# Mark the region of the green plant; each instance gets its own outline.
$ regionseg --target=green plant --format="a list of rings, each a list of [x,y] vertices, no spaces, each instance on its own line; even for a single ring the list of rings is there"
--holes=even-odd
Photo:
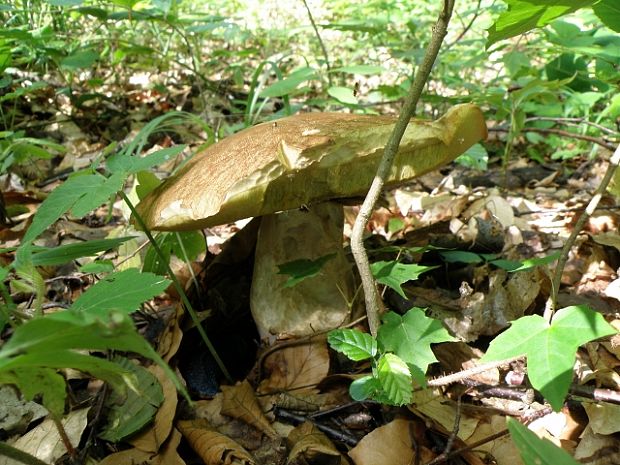
[[[386,404],[397,405],[407,404],[411,401],[413,390],[413,380],[423,387],[426,383],[425,374],[429,365],[437,360],[431,350],[430,344],[450,341],[454,341],[439,321],[426,317],[422,308],[412,308],[402,316],[390,311],[383,316],[383,322],[378,331],[377,338],[355,329],[342,329],[331,331],[327,339],[333,349],[344,354],[353,361],[370,361],[372,374],[356,379],[350,386],[351,397],[356,400],[372,399]]]

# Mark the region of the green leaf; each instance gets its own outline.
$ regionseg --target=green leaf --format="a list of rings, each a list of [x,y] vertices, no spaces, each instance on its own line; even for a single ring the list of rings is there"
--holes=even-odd
[[[45,200],[39,207],[34,217],[31,225],[24,236],[23,242],[28,242],[34,239],[64,214],[70,210],[77,216],[82,216],[105,202],[110,196],[121,188],[125,178],[122,174],[118,173],[109,178],[96,174],[82,174],[71,177],[51,192]]]
[[[374,358],[377,353],[377,342],[370,334],[354,329],[339,329],[330,332],[328,336],[328,342],[333,349],[344,354],[350,359],[354,361],[359,361]]]
[[[185,149],[186,145],[178,145],[159,150],[143,157],[136,155],[131,156],[124,151],[118,152],[109,158],[106,166],[113,172],[119,172],[127,174],[133,174],[141,171],[146,170],[170,160],[178,155]]]
[[[96,255],[97,253],[111,249],[132,238],[131,236],[111,239],[95,240],[58,246],[53,248],[49,248],[33,249],[32,262],[35,266],[46,266],[63,264],[82,257],[86,257]]]
[[[125,393],[116,390],[106,399],[105,406],[108,413],[106,425],[98,436],[103,439],[113,442],[119,442],[140,429],[152,420],[164,399],[161,386],[156,377],[143,367],[135,364],[123,357],[115,357],[114,362],[135,376],[137,390],[131,390]]]
[[[111,273],[114,269],[114,264],[109,260],[96,260],[98,261],[91,262],[79,267],[79,271],[83,273],[91,273],[95,274],[100,273]]]
[[[507,417],[507,425],[512,439],[519,451],[522,459],[525,465],[579,465],[579,463],[564,450],[546,439],[541,439],[533,432],[513,418]]]
[[[22,366],[19,370],[14,370],[6,377],[13,377],[11,384],[19,386],[20,391],[26,400],[32,400],[41,393],[43,406],[50,411],[55,418],[61,418],[64,413],[65,406],[66,390],[65,379],[53,369],[49,368],[34,368]]]
[[[472,252],[456,250],[451,250],[447,251],[440,251],[439,253],[446,262],[451,263],[455,263],[476,264],[481,263],[483,260],[480,255]]]
[[[345,73],[365,75],[371,75],[380,74],[386,70],[382,66],[366,65],[352,65],[348,66],[333,68],[329,71],[332,73],[341,72]]]
[[[410,365],[413,376],[421,385],[425,385],[425,374],[429,365],[437,360],[431,349],[430,344],[457,340],[451,336],[438,320],[426,317],[423,310],[419,308],[412,308],[405,315],[401,316],[393,312],[386,313],[383,318],[383,323],[379,328],[377,338],[379,343],[384,350],[393,352]]]
[[[61,60],[60,65],[64,68],[72,70],[78,70],[78,69],[91,67],[99,58],[99,54],[93,50],[80,50],[75,52]]]
[[[520,271],[526,271],[537,267],[538,266],[546,265],[551,263],[557,260],[560,256],[560,252],[556,252],[552,254],[544,257],[523,260],[519,267],[509,270],[515,272]]]
[[[589,6],[598,0],[504,0],[508,5],[508,11],[501,14],[497,20],[488,30],[487,48],[498,41],[522,34],[536,28],[541,28],[560,17],[573,12],[581,8]]]
[[[100,281],[90,288],[75,301],[70,310],[74,312],[84,312],[93,315],[104,315],[113,310],[118,312],[129,313],[138,309],[141,303],[161,293],[167,288],[171,281],[160,276],[149,273],[140,273],[135,267],[112,274]]]
[[[378,379],[372,376],[368,375],[357,379],[352,382],[349,387],[349,392],[353,400],[358,401],[363,401],[369,398],[373,398],[375,394],[382,389]]]
[[[377,377],[382,389],[392,405],[401,405],[410,403],[412,398],[413,389],[411,375],[407,363],[400,358],[396,354],[387,353],[380,358],[377,369]]]
[[[469,168],[480,171],[486,171],[488,163],[488,158],[489,158],[487,150],[482,145],[478,143],[469,148],[465,153],[456,158],[456,163]]]
[[[279,265],[278,266],[279,269],[278,274],[286,275],[290,276],[284,285],[285,288],[292,287],[305,279],[310,278],[317,275],[328,261],[334,258],[337,254],[333,253],[320,257],[315,260],[305,259],[296,260]]]
[[[593,10],[604,25],[616,32],[620,32],[620,3],[616,0],[601,0],[593,6]]]
[[[415,264],[403,264],[396,261],[379,261],[371,264],[371,270],[376,281],[391,288],[404,298],[407,298],[401,287],[402,284],[408,281],[417,279],[424,272],[437,268],[436,266],[423,266]]]
[[[491,343],[482,361],[500,360],[526,354],[528,365],[528,375],[533,387],[541,392],[557,412],[561,408],[572,379],[576,351],[580,345],[598,338],[616,333],[613,327],[606,322],[603,316],[585,306],[571,306],[559,310],[555,315],[550,326],[541,316],[535,315],[523,317],[513,322],[510,328],[495,338]]]
[[[358,100],[354,93],[352,89],[346,87],[336,86],[331,86],[327,91],[330,96],[345,104],[356,105],[358,102]]]
[[[266,98],[267,97],[281,97],[292,93],[303,83],[309,80],[316,78],[316,71],[310,67],[305,67],[292,72],[287,78],[277,81],[264,89],[260,93],[260,97]]]

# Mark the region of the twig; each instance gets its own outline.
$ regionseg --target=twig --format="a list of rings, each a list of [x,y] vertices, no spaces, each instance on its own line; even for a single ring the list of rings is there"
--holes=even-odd
[[[523,127],[520,132],[532,132],[544,134],[554,134],[566,137],[587,141],[601,146],[609,150],[614,150],[615,146],[605,140],[590,136],[578,134],[563,130],[551,128],[546,129],[540,128]],[[500,127],[496,127],[494,128],[489,128],[489,131],[502,132],[509,132],[509,129]]]
[[[595,128],[599,130],[612,136],[617,136],[617,131],[606,127],[598,123],[593,122],[581,117],[547,117],[537,116],[535,117],[529,117],[525,119],[525,123],[536,121],[548,121],[563,125],[574,126],[587,125]]]
[[[480,7],[481,3],[481,0],[478,0],[475,10],[474,14],[467,25],[463,29],[459,34],[455,40],[445,46],[444,50],[447,50],[460,41],[471,28],[474,23],[479,16],[482,11]]]
[[[461,413],[461,396],[459,396],[457,402],[453,430],[448,438],[443,452],[434,459],[427,463],[426,465],[436,465],[445,461],[449,458],[451,450],[457,437],[460,425]]]
[[[307,11],[309,19],[313,28],[323,53],[327,70],[327,76],[330,87],[332,85],[332,81],[330,71],[331,71],[331,67],[327,50],[325,45],[322,39],[319,31],[314,20],[311,10],[308,5],[306,0],[302,0],[303,3]]]
[[[427,385],[430,387],[436,387],[448,385],[457,382],[459,382],[465,379],[470,378],[475,375],[503,366],[523,358],[523,356],[516,356],[508,359],[486,363],[459,372],[433,379],[427,381]]]
[[[370,188],[353,226],[351,237],[351,248],[362,282],[370,332],[376,337],[380,321],[380,316],[382,305],[370,267],[367,254],[363,244],[363,235],[371,215],[387,179],[400,143],[410,119],[413,115],[417,104],[431,71],[446,33],[448,25],[454,6],[455,0],[444,0],[443,8],[433,29],[431,39],[422,63],[416,74],[393,131],[385,147],[384,153]]]
[[[578,219],[569,237],[564,244],[556,267],[552,279],[552,283],[551,294],[547,303],[544,314],[545,319],[550,322],[556,309],[557,301],[562,274],[565,266],[568,260],[568,256],[570,251],[588,218],[592,215],[606,190],[620,162],[620,144],[609,160],[609,165],[600,183],[582,215]]]
[[[358,441],[357,439],[341,431],[316,422],[309,417],[294,414],[284,409],[277,408],[275,412],[276,418],[293,422],[298,424],[309,421],[321,431],[325,433],[329,436],[342,442],[349,446],[354,447],[357,445]]]

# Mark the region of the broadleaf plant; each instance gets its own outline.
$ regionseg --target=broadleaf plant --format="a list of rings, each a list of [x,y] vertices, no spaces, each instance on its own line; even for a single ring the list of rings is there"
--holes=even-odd
[[[413,307],[403,317],[391,311],[384,315],[384,322],[379,329],[377,339],[368,334],[355,329],[342,329],[331,331],[328,336],[328,342],[333,349],[344,354],[353,361],[370,360],[373,374],[355,380],[350,386],[350,396],[356,400],[373,399],[387,404],[398,405],[409,403],[412,397],[414,379],[421,385],[425,384],[425,374],[429,364],[437,361],[430,347],[432,343],[455,341],[438,321],[425,316],[423,309]]]
[[[561,409],[572,379],[576,351],[580,345],[601,337],[615,334],[616,330],[606,322],[602,315],[583,305],[566,307],[557,311],[550,325],[543,317],[537,315],[525,316],[513,322],[509,328],[493,340],[481,361],[501,360],[521,355],[527,355],[528,377],[533,387],[542,393],[545,398],[556,411]]]

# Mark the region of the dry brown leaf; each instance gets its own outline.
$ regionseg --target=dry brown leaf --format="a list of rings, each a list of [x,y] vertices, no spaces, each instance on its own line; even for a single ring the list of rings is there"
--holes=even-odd
[[[182,305],[178,305],[175,309],[175,313],[168,319],[166,328],[165,328],[160,337],[157,344],[157,349],[162,358],[167,362],[178,352],[181,342],[183,336],[183,332],[180,327],[179,322],[183,314],[183,309]]]
[[[177,452],[177,449],[181,439],[181,434],[177,429],[173,429],[168,439],[156,454],[136,448],[126,450],[111,454],[101,461],[98,465],[138,464],[147,465],[185,465],[184,461]]]
[[[153,365],[147,369],[158,379],[162,389],[164,400],[158,410],[153,423],[148,429],[139,433],[131,438],[130,443],[135,447],[146,452],[157,453],[170,434],[172,428],[178,402],[176,388],[172,382],[159,366]]]
[[[479,452],[485,452],[489,454],[494,458],[497,465],[522,465],[521,457],[519,452],[512,441],[509,435],[506,435],[476,447],[476,452],[471,452],[466,455],[467,460],[472,460],[472,456],[477,456],[484,455]],[[506,429],[506,417],[501,415],[494,415],[479,421],[474,432],[466,440],[466,444],[473,444],[501,431]]]
[[[8,442],[14,447],[30,454],[42,461],[48,463],[53,463],[67,452],[63,442],[61,439],[55,424],[51,419],[46,419],[36,427],[13,442]],[[61,421],[70,442],[74,447],[78,447],[82,433],[86,427],[87,423],[87,416],[89,409],[85,409],[75,410],[66,415]],[[0,465],[7,465],[17,463],[5,456],[0,456]]]
[[[349,455],[353,460],[356,465],[409,465],[414,463],[414,445],[412,442],[413,422],[402,419],[398,419],[376,429],[367,435],[360,441],[356,447],[349,451]],[[434,458],[434,454],[427,448],[423,446],[419,446],[420,456],[420,463],[426,463]]]
[[[316,389],[312,388],[326,377],[329,371],[329,355],[325,339],[321,338],[310,341],[306,344],[301,344],[279,350],[268,356],[264,365],[265,371],[269,373],[269,377],[261,382],[258,391],[262,393],[295,390],[303,389],[304,393],[315,393]]]
[[[594,403],[592,402],[584,402],[583,406],[590,420],[589,426],[595,434],[609,435],[620,431],[620,405],[611,404],[603,402]]]
[[[427,389],[427,390],[414,392],[412,404],[408,408],[423,418],[429,419],[444,429],[444,431],[452,431],[454,426],[456,411],[456,407],[454,403],[448,401],[440,395],[438,390]],[[459,427],[459,432],[458,436],[464,440],[471,436],[475,430],[479,421],[478,419],[472,418],[466,415],[461,415],[461,419]]]
[[[223,398],[224,396],[221,413],[243,421],[253,426],[267,435],[272,438],[277,438],[278,434],[271,426],[269,420],[265,417],[255,396],[254,391],[246,379],[234,386],[222,386]]]
[[[177,422],[177,426],[194,451],[199,455],[206,465],[230,465],[234,464],[245,465],[252,465],[256,463],[252,455],[248,452],[240,445],[231,439],[211,429],[206,420],[193,420],[189,421],[181,421]]]
[[[582,435],[581,440],[575,450],[574,458],[584,465],[617,465],[620,461],[620,446],[617,437],[597,434],[588,426]]]
[[[327,463],[335,465],[344,464],[349,464],[348,460],[340,453],[326,435],[319,430],[315,425],[309,422],[305,422],[291,431],[288,437],[287,442],[290,451],[287,463],[292,465],[297,464],[318,464]]]

